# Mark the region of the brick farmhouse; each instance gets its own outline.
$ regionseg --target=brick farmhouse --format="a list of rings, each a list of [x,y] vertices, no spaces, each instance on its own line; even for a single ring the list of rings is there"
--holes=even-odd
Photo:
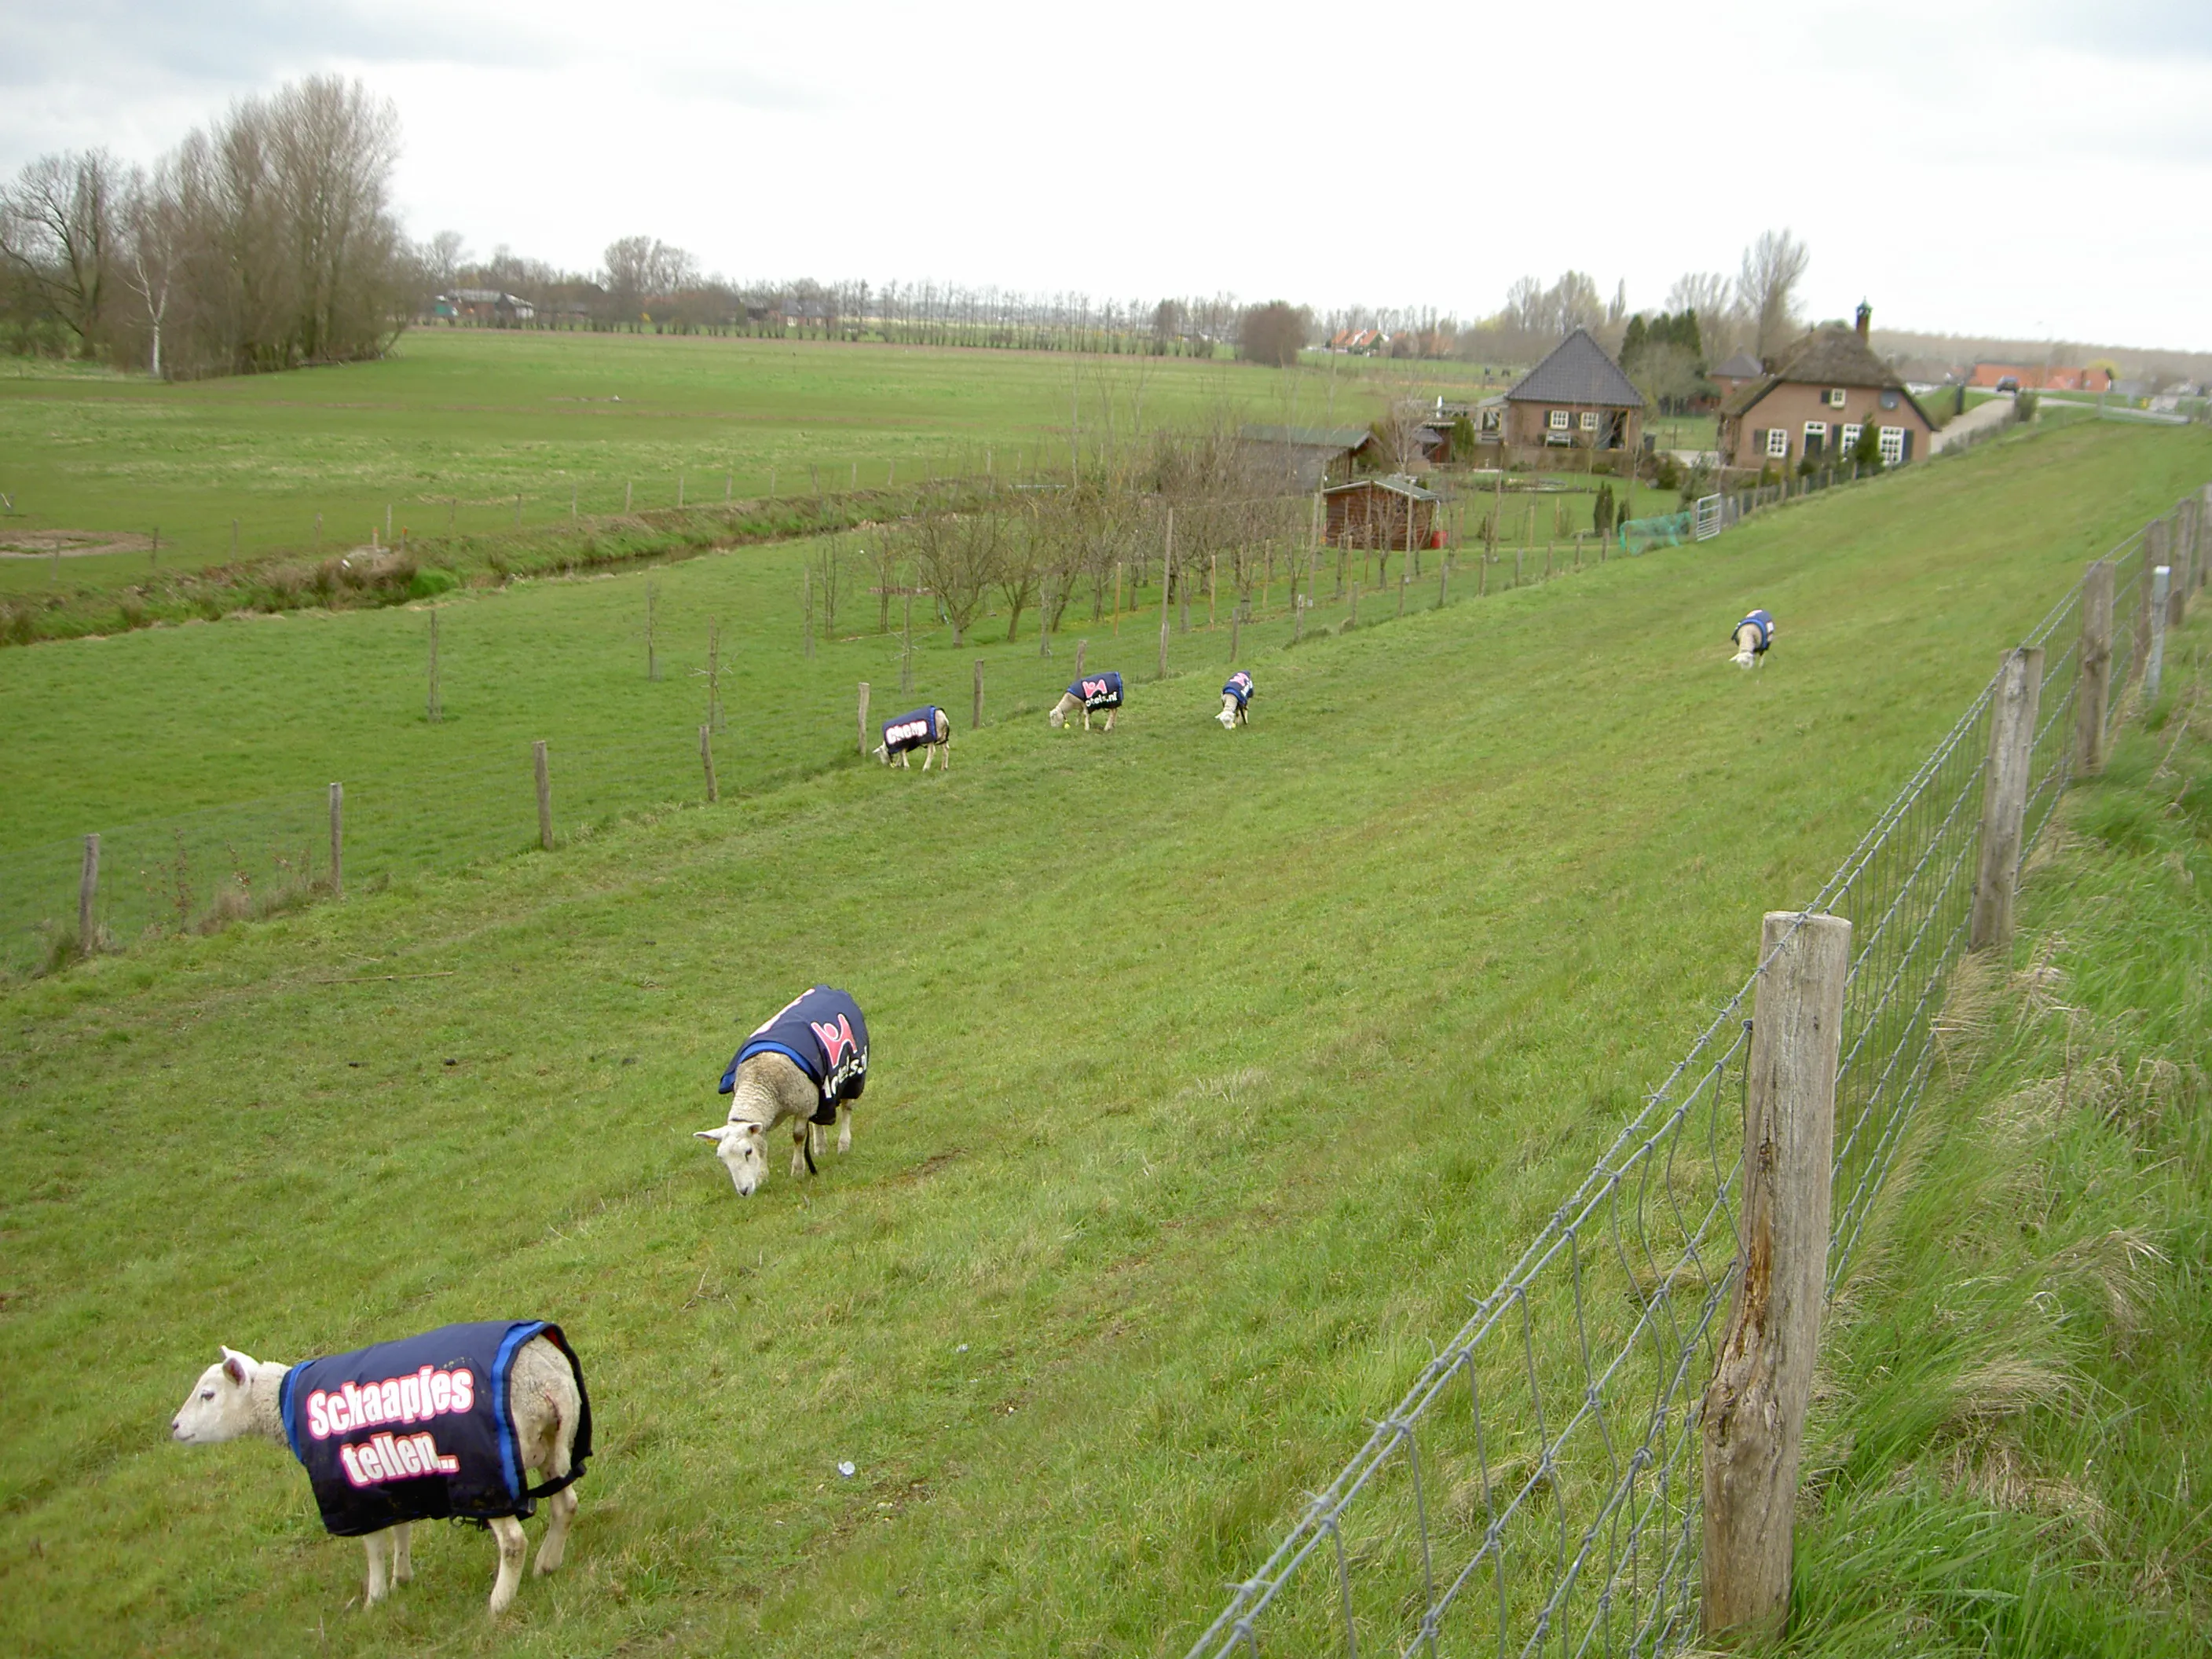
[[[1875,428],[1884,465],[1898,465],[1929,455],[1936,424],[1893,371],[1868,345],[1869,309],[1860,307],[1855,330],[1835,325],[1816,330],[1785,355],[1778,369],[1743,386],[1723,402],[1717,443],[1723,466],[1746,470],[1786,469],[1805,462],[1818,466],[1844,463],[1865,428]]]
[[[1507,464],[1581,468],[1607,452],[1634,455],[1638,451],[1645,399],[1589,331],[1577,327],[1508,392],[1480,405],[1477,443],[1502,447]]]

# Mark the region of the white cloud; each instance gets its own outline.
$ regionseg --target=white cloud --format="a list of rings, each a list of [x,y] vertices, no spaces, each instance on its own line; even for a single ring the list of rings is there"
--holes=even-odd
[[[0,168],[47,149],[100,143],[147,158],[231,98],[314,70],[355,73],[398,103],[408,135],[398,194],[414,234],[444,228],[582,268],[617,234],[657,234],[732,276],[939,277],[1121,296],[1222,289],[1329,305],[1359,299],[1486,313],[1517,275],[1577,267],[1651,305],[1685,268],[1730,270],[1750,237],[1786,222],[1811,245],[1810,308],[1834,317],[1867,297],[1887,324],[2205,347],[2212,334],[2187,276],[2212,256],[2212,226],[2184,211],[2212,182],[2212,6],[2134,0],[2093,9],[2057,0],[1880,0],[1841,10],[1714,0],[1664,9],[1598,0],[1568,11],[1504,5],[1355,15],[1321,6],[947,7],[706,5],[673,0],[640,15],[575,3],[455,8],[413,0],[322,7],[0,1]]]

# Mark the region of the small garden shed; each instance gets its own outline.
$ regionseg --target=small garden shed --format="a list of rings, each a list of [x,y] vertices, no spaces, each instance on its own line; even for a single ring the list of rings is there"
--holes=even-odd
[[[1331,546],[1360,549],[1405,550],[1431,545],[1436,531],[1436,514],[1441,497],[1404,474],[1355,480],[1324,490],[1327,540]]]

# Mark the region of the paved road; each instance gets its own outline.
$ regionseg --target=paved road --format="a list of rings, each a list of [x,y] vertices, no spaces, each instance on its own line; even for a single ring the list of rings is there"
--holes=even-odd
[[[2014,403],[2010,396],[2000,396],[1969,409],[1934,435],[1931,453],[1939,453],[1954,441],[2008,422],[2014,418]]]

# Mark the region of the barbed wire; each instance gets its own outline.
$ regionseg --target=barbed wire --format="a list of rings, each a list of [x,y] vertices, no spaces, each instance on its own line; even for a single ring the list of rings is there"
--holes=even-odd
[[[1191,1659],[1260,1654],[1261,1626],[1281,1651],[1360,1653],[1362,1643],[1406,1656],[1494,1645],[1498,1654],[1669,1653],[1693,1637],[1702,1528],[1701,1405],[1713,1359],[1714,1324],[1735,1290],[1741,1109],[1753,1000],[1770,951],[1462,1328],[1445,1343],[1329,1486],[1310,1496],[1285,1534],[1188,1650]],[[2002,671],[1977,694],[1799,916],[1838,915],[1853,924],[1837,1093],[1828,1286],[1840,1283],[1909,1127],[1937,1054],[1938,1016],[1950,968],[1965,948],[1972,905],[1990,736]],[[2071,636],[2041,674],[2021,857],[2035,846],[2070,775],[2083,586],[2077,582],[2028,635],[2031,645]],[[2117,546],[2112,722],[2134,665],[2127,641],[2142,577],[2139,535]]]

